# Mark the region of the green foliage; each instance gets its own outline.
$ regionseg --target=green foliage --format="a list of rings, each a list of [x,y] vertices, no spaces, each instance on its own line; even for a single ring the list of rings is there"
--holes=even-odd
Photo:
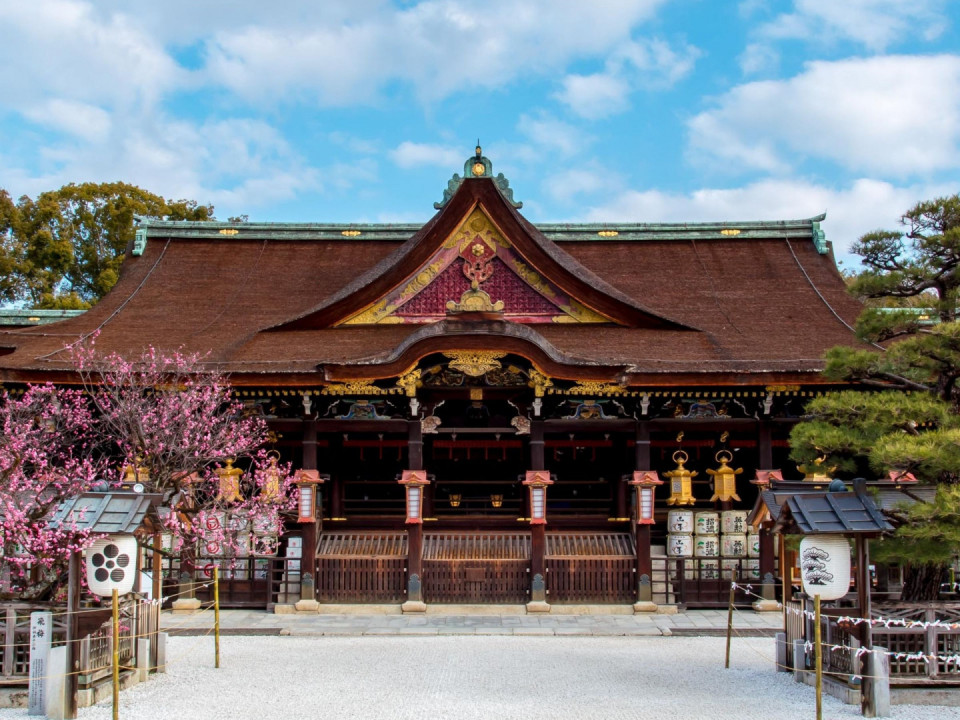
[[[24,196],[14,205],[6,192],[0,189],[0,233],[6,239],[0,251],[0,270],[6,270],[0,283],[0,300],[22,302],[36,308],[83,308],[95,303],[116,283],[126,248],[134,240],[134,215],[166,218],[176,220],[209,220],[213,218],[213,208],[188,200],[170,201],[132,185],[117,183],[97,183],[69,184],[57,190],[43,193],[34,200]]]
[[[872,298],[887,301],[887,308],[869,307],[857,321],[857,334],[866,341],[886,344],[875,351],[840,347],[827,351],[825,375],[829,378],[884,389],[879,392],[846,391],[817,398],[808,405],[808,418],[794,428],[791,434],[791,457],[799,463],[818,461],[842,474],[884,474],[890,471],[910,472],[922,482],[938,484],[934,502],[916,502],[891,513],[897,532],[876,547],[876,559],[909,563],[913,570],[904,590],[907,596],[935,598],[941,569],[960,551],[960,392],[956,389],[960,371],[960,323],[957,319],[957,306],[960,299],[960,195],[919,203],[902,217],[903,232],[877,231],[863,236],[852,249],[861,256],[866,270],[849,282],[850,291],[864,299]]]
[[[894,511],[899,525],[896,535],[872,546],[873,559],[884,562],[942,565],[949,563],[960,546],[960,485],[939,485],[934,502],[915,504],[909,507],[903,506]]]

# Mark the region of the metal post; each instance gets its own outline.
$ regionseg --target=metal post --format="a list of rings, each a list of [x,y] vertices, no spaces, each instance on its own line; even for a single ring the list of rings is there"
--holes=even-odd
[[[726,643],[726,657],[725,668],[729,670],[730,664],[730,659],[731,645],[733,626],[733,617],[735,589],[738,578],[737,572],[735,569],[731,571],[731,581],[729,594],[728,615]]]
[[[815,607],[814,633],[815,643],[815,668],[816,708],[816,720],[822,720],[822,655],[821,632],[821,599],[819,593],[814,597]]]
[[[117,588],[112,589],[112,664],[113,720],[118,720],[119,714],[119,598]]]
[[[220,669],[220,616],[219,593],[219,569],[215,564],[213,570],[214,592],[215,636],[215,668]]]

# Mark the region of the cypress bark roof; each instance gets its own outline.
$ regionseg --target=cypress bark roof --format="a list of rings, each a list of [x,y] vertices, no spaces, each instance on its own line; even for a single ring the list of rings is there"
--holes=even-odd
[[[850,328],[861,306],[848,295],[819,229],[820,218],[780,222],[626,225],[532,225],[503,197],[489,178],[465,179],[447,204],[425,225],[312,225],[144,222],[137,251],[130,247],[118,284],[102,301],[83,315],[47,326],[0,331],[0,380],[56,379],[71,368],[68,345],[95,334],[99,350],[137,356],[146,346],[206,353],[208,361],[234,374],[235,382],[297,384],[349,377],[394,377],[428,353],[448,349],[502,349],[524,355],[555,377],[624,378],[632,385],[816,382],[824,351],[834,344],[858,345]],[[512,253],[536,272],[547,289],[582,307],[589,321],[528,323],[473,312],[432,323],[344,324],[345,320],[401,288],[443,246],[474,211],[482,211]]]

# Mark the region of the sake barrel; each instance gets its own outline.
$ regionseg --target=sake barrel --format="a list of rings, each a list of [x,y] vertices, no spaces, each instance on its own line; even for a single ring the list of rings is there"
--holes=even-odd
[[[667,527],[669,533],[680,534],[689,534],[693,533],[694,527],[694,512],[690,510],[670,510],[667,515]]]
[[[760,568],[759,559],[748,559],[743,563],[745,577],[751,580],[760,580]]]
[[[734,571],[738,573],[738,579],[744,579],[740,574],[740,560],[736,559],[723,559],[720,561],[721,565],[721,577],[725,580],[732,580]]]
[[[697,535],[718,535],[720,531],[720,522],[719,513],[711,511],[703,511],[695,513],[695,531]]]
[[[720,560],[716,559],[704,559],[700,561],[700,579],[705,580],[715,580],[720,578]]]
[[[695,557],[702,558],[712,558],[719,557],[721,549],[720,539],[718,535],[699,535],[695,537],[694,551]]]
[[[731,533],[742,534],[747,532],[747,522],[748,512],[743,510],[728,510],[721,512],[721,531],[724,533]]]
[[[678,558],[692,557],[693,553],[693,539],[691,535],[687,534],[668,534],[667,541],[667,556]]]
[[[760,558],[760,538],[759,534],[749,534],[747,537],[747,545],[748,557],[753,558]]]
[[[747,553],[747,538],[746,534],[728,533],[722,536],[721,549],[723,557],[734,558],[746,557]]]

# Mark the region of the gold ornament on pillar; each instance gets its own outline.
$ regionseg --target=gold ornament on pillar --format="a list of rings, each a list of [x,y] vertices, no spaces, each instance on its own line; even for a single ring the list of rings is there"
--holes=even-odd
[[[677,450],[672,457],[678,466],[674,469],[663,474],[670,479],[671,496],[666,501],[668,505],[686,506],[696,504],[692,492],[692,478],[697,475],[698,471],[691,471],[684,466],[689,459],[688,454],[682,450]]]
[[[721,464],[716,470],[708,468],[707,473],[714,477],[714,493],[709,501],[719,500],[724,503],[732,500],[741,501],[736,491],[736,475],[743,473],[743,468],[733,469],[727,464],[734,459],[732,453],[726,449],[719,451],[714,458]]]

